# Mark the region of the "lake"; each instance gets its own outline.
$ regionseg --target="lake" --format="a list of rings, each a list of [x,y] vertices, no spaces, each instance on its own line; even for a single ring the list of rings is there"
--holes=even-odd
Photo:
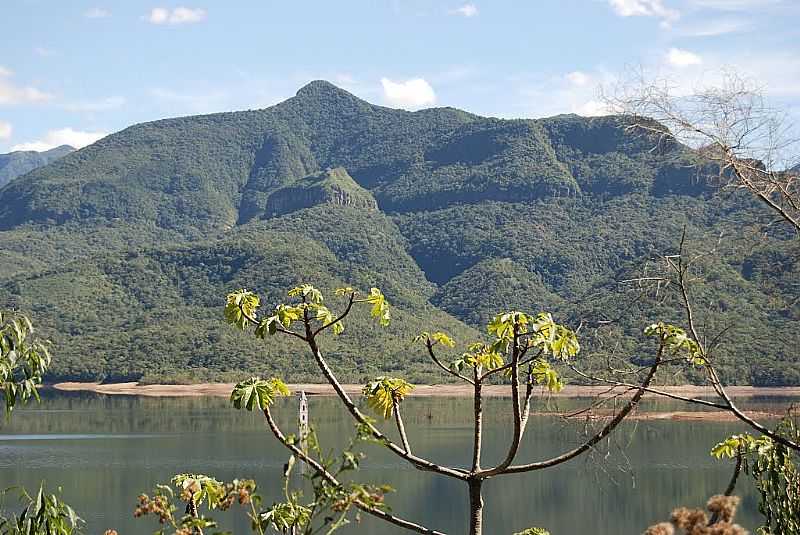
[[[288,455],[265,428],[262,415],[233,410],[223,398],[147,398],[90,394],[45,392],[42,402],[17,411],[0,429],[0,486],[24,485],[33,490],[45,479],[51,488],[61,485],[64,497],[86,521],[86,533],[97,534],[114,527],[122,535],[152,533],[157,526],[154,520],[132,518],[137,495],[181,472],[205,473],[221,479],[256,478],[267,505],[280,496],[281,469]],[[554,469],[490,480],[484,486],[486,535],[509,534],[531,526],[546,527],[554,535],[600,534],[637,535],[653,522],[666,520],[673,506],[703,506],[709,496],[723,491],[730,476],[731,463],[712,459],[708,452],[716,442],[744,427],[730,422],[642,420],[628,422],[595,452]],[[376,446],[368,446],[359,479],[390,484],[398,490],[387,498],[395,513],[448,533],[463,533],[466,516],[466,491],[463,484],[417,471]],[[470,400],[462,398],[409,398],[404,405],[406,424],[415,453],[446,464],[468,464],[471,453]],[[564,422],[552,416],[534,416],[531,421],[518,461],[540,460],[576,445],[587,422]],[[333,397],[312,397],[309,401],[311,421],[324,447],[334,448],[343,444],[352,432],[351,422]],[[486,403],[484,466],[503,457],[510,434],[510,399],[492,398]],[[738,521],[752,531],[759,523],[756,498],[746,477],[739,484],[743,501]],[[368,518],[362,524],[347,527],[340,533],[408,533]],[[289,432],[296,430],[296,400],[286,400],[275,407],[282,427]],[[216,517],[236,533],[250,533],[244,514],[237,508]],[[578,407],[581,400],[538,401],[533,410],[545,411]],[[647,410],[690,410],[684,405],[661,401],[646,401]],[[746,404],[760,407],[787,400],[754,399]]]

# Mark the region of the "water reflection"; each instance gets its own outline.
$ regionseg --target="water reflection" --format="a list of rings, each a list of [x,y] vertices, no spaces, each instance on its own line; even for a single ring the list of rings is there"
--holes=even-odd
[[[37,486],[42,479],[63,488],[64,497],[88,520],[88,533],[100,533],[111,526],[123,534],[152,533],[154,525],[131,517],[137,495],[179,472],[201,472],[221,478],[255,477],[268,503],[279,496],[280,473],[287,453],[267,434],[261,415],[234,411],[223,398],[146,398],[48,393],[40,406],[21,410],[0,428],[0,484],[3,488],[14,485]],[[554,535],[593,534],[638,534],[649,524],[665,518],[674,505],[699,505],[726,486],[730,466],[707,455],[712,444],[743,427],[735,423],[684,421],[630,421],[591,455],[551,470],[490,480],[486,485],[486,520],[490,534],[509,534],[532,525],[547,527]],[[358,478],[375,482],[388,482],[399,491],[389,498],[395,512],[449,533],[462,533],[466,510],[466,492],[460,483],[416,471],[374,445]],[[470,400],[463,399],[410,399],[405,404],[405,418],[415,453],[446,464],[468,464],[471,440]],[[550,416],[537,416],[532,419],[519,459],[526,461],[543,459],[578,444],[585,422],[564,423]],[[310,398],[311,419],[326,447],[335,448],[344,444],[352,432],[351,422],[332,398]],[[487,399],[484,465],[501,460],[507,446],[511,416],[507,399]],[[748,490],[738,518],[750,530],[759,523],[754,495]],[[362,525],[348,528],[341,533],[405,533],[367,518]],[[294,425],[294,401],[279,406],[279,423],[290,431]],[[228,513],[226,527],[238,533],[248,533],[247,522]],[[648,409],[663,411],[687,407],[661,401],[648,403]],[[557,408],[568,409],[580,402],[559,400]],[[775,400],[752,400],[750,406],[766,407]],[[553,410],[553,403],[541,402],[533,410]]]

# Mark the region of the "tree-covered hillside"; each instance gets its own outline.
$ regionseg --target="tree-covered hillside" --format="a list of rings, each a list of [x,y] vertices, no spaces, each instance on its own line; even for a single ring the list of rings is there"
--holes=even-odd
[[[627,134],[616,117],[586,118],[570,115],[538,120],[491,120],[447,107],[409,112],[371,105],[324,81],[306,85],[291,99],[268,109],[165,120],[132,126],[38,170],[0,190],[0,307],[16,306],[49,325],[60,354],[53,378],[177,380],[218,379],[254,372],[278,372],[290,379],[312,378],[310,362],[296,353],[258,344],[223,325],[220,316],[225,293],[241,287],[255,289],[276,303],[282,291],[302,281],[326,288],[345,284],[366,289],[379,285],[395,308],[392,328],[377,332],[357,316],[347,335],[333,343],[332,355],[349,379],[360,379],[380,371],[401,370],[415,381],[440,378],[409,343],[409,333],[434,328],[450,330],[460,341],[477,337],[489,314],[502,308],[547,309],[574,324],[612,321],[618,343],[615,349],[633,362],[645,355],[641,327],[655,318],[680,322],[674,303],[639,299],[634,307],[619,281],[634,274],[654,255],[674,251],[684,229],[695,250],[717,247],[717,261],[707,267],[707,282],[698,288],[708,325],[740,325],[730,331],[723,369],[731,380],[764,384],[798,383],[799,240],[774,227],[762,236],[770,215],[744,195],[717,192],[689,162],[689,148],[671,144],[653,152],[654,140]],[[610,350],[586,339],[582,355],[590,366],[604,361]]]
[[[5,154],[0,154],[0,189],[12,180],[33,170],[43,166],[75,150],[72,146],[64,145],[43,152],[31,151],[17,151]]]

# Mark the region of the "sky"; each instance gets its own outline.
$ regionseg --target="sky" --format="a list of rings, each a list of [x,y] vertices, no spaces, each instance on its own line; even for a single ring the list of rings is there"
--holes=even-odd
[[[452,106],[482,115],[512,118],[534,118],[566,113],[593,115],[605,113],[599,90],[615,84],[637,69],[668,79],[686,90],[716,79],[720,72],[731,69],[757,82],[775,105],[800,124],[800,0],[476,0],[472,1],[396,0],[281,1],[263,0],[183,0],[179,3],[132,0],[0,0],[0,153],[16,150],[43,150],[66,143],[79,148],[133,124],[169,117],[268,107],[292,96],[310,80],[325,79],[373,103],[412,110],[435,106]]]

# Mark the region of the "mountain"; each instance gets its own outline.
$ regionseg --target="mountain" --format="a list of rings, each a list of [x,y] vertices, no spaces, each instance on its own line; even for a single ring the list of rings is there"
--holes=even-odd
[[[663,144],[626,132],[617,116],[589,118],[567,115],[538,120],[507,120],[482,117],[449,107],[407,112],[373,105],[319,80],[301,88],[294,97],[268,109],[169,119],[135,125],[28,174],[0,191],[0,307],[14,306],[32,313],[60,350],[53,378],[165,381],[231,378],[253,373],[278,373],[292,380],[316,379],[313,364],[294,343],[255,341],[222,324],[221,309],[226,292],[242,287],[260,290],[267,304],[283,301],[286,288],[309,281],[326,290],[343,285],[382,288],[394,306],[394,320],[387,330],[376,330],[361,312],[352,319],[344,336],[325,343],[343,377],[358,381],[378,372],[402,374],[413,382],[442,380],[421,352],[408,345],[412,332],[445,328],[463,342],[479,337],[491,312],[510,307],[553,311],[563,322],[607,325],[602,336],[585,336],[583,364],[600,368],[612,356],[640,364],[652,354],[651,342],[641,337],[642,326],[658,319],[679,323],[681,313],[673,301],[635,297],[618,282],[653,264],[654,255],[675,251],[684,231],[692,251],[716,250],[715,262],[703,266],[706,282],[697,287],[698,317],[711,329],[730,326],[718,361],[727,379],[758,384],[800,384],[797,321],[800,317],[798,239],[769,224],[771,215],[741,192],[718,194],[703,177],[716,169],[692,167],[697,155],[684,146]]]
[[[266,206],[266,214],[271,217],[275,217],[322,204],[329,204],[341,206],[353,206],[362,208],[366,210],[377,210],[377,203],[374,197],[351,177],[344,168],[339,167],[310,175],[285,186],[279,188],[269,195]]]
[[[46,165],[59,158],[75,150],[74,148],[68,145],[63,145],[43,152],[29,151],[17,151],[5,154],[0,154],[0,189],[14,179],[35,169]]]

